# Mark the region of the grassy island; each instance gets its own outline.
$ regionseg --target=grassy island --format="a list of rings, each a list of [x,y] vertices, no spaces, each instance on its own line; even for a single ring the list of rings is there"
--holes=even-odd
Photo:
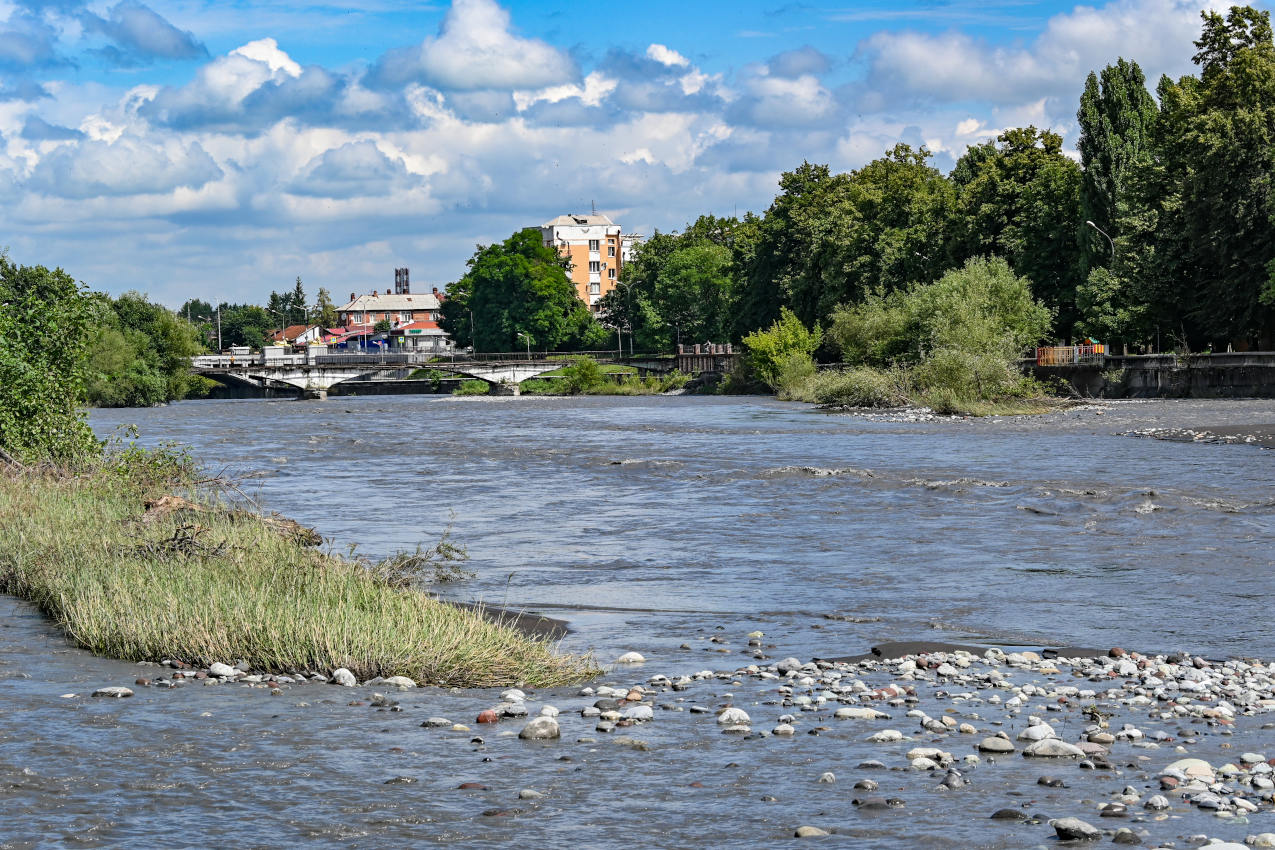
[[[125,461],[107,461],[73,474],[31,470],[0,475],[0,589],[35,603],[75,644],[100,655],[131,661],[177,659],[199,666],[245,661],[255,669],[272,672],[350,670],[360,679],[403,674],[423,684],[476,687],[523,684],[540,688],[578,681],[596,672],[590,658],[557,653],[552,643],[485,618],[481,613],[440,602],[411,584],[397,561],[373,563],[344,559],[319,550],[317,534],[291,521],[233,507],[221,498],[190,499],[173,494],[174,476],[149,474],[164,464],[136,451]]]

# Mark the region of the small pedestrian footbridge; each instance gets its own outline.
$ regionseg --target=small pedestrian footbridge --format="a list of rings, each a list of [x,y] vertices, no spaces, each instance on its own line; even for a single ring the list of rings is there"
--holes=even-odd
[[[276,354],[268,349],[265,353],[238,355],[206,355],[192,358],[192,371],[225,384],[243,384],[260,388],[294,388],[300,390],[304,398],[325,398],[329,389],[342,382],[379,375],[404,377],[415,370],[429,370],[483,380],[490,383],[493,395],[518,395],[521,382],[571,364],[565,357],[531,353],[465,355],[444,359],[429,353],[333,353]],[[602,362],[625,362],[612,352],[609,359],[594,357]]]

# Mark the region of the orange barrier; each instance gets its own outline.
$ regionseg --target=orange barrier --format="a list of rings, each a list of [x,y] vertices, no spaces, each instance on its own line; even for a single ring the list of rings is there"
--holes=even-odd
[[[1105,345],[1101,344],[1086,345],[1041,347],[1036,348],[1036,363],[1040,366],[1061,366],[1094,363],[1101,363],[1105,356]]]

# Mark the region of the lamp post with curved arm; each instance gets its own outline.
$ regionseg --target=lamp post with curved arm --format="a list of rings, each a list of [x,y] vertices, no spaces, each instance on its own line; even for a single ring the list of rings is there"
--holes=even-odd
[[[632,282],[626,283],[617,280],[614,285],[624,287],[626,293],[627,311],[626,316],[628,321],[630,341],[630,357],[632,357],[634,351],[632,305],[631,292]],[[621,344],[621,357],[622,355],[622,342]]]
[[[1114,261],[1116,252],[1114,242],[1110,236],[1106,231],[1099,227],[1091,220],[1086,220],[1086,224],[1094,229],[1104,236],[1110,244],[1113,262]]]

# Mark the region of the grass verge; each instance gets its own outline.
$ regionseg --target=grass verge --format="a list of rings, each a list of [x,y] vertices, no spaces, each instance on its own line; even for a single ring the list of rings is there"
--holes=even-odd
[[[197,665],[242,661],[263,672],[350,670],[359,679],[400,674],[436,686],[487,687],[519,684],[548,688],[586,679],[598,672],[591,658],[558,653],[552,643],[488,620],[480,613],[445,604],[404,581],[400,570],[340,558],[314,548],[316,534],[294,523],[233,508],[220,498],[189,501],[170,493],[176,481],[136,473],[136,465],[107,463],[73,474],[44,471],[0,473],[0,590],[34,602],[75,645],[104,656],[133,661],[173,658]]]

